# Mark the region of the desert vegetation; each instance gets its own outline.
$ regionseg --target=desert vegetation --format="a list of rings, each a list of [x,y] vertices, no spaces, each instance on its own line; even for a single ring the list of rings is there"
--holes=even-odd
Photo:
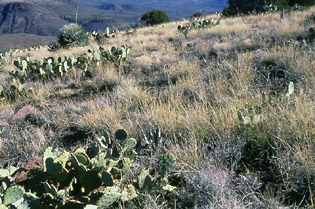
[[[104,41],[97,41],[90,33],[87,45],[62,47],[51,50],[45,47],[1,55],[0,88],[0,163],[0,208],[26,207],[39,208],[260,208],[314,208],[315,174],[315,117],[314,113],[315,65],[314,43],[315,7],[298,11],[292,11],[283,18],[276,12],[264,14],[221,18],[216,15],[140,28],[130,32],[121,31],[113,36],[105,36]],[[181,32],[184,26],[192,26],[188,33]]]

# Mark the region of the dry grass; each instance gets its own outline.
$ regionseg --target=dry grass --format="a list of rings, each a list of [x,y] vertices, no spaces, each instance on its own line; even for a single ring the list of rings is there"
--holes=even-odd
[[[76,72],[65,81],[57,80],[45,83],[37,82],[28,98],[6,103],[0,102],[1,120],[8,121],[17,109],[27,103],[34,105],[39,113],[47,117],[46,124],[40,127],[26,122],[19,139],[27,138],[26,142],[14,141],[15,153],[9,152],[11,144],[2,142],[11,140],[10,135],[15,134],[19,125],[11,124],[12,128],[1,134],[0,157],[4,159],[0,165],[4,165],[13,156],[20,156],[24,159],[29,159],[36,155],[46,146],[63,140],[65,132],[74,132],[78,130],[99,135],[105,131],[113,134],[118,128],[126,129],[132,137],[140,138],[143,133],[159,127],[172,145],[170,151],[176,155],[184,177],[199,179],[200,188],[210,189],[201,184],[210,183],[223,198],[217,198],[201,207],[200,202],[195,207],[211,208],[220,204],[223,208],[278,207],[282,204],[291,205],[272,190],[287,189],[285,195],[289,195],[292,187],[298,185],[296,179],[288,166],[297,165],[294,169],[307,176],[308,180],[315,176],[314,169],[315,160],[314,150],[315,124],[314,112],[315,64],[314,43],[291,45],[286,42],[304,34],[315,23],[305,23],[306,17],[315,11],[315,7],[310,10],[288,14],[285,19],[281,19],[279,14],[230,18],[225,18],[220,25],[206,30],[190,32],[186,38],[176,30],[176,24],[170,23],[155,27],[139,28],[135,34],[121,33],[101,46],[106,49],[113,45],[126,45],[132,49],[132,55],[123,66],[107,65],[93,69],[93,78],[86,79]],[[261,157],[263,162],[276,169],[272,159],[279,163],[278,172],[288,173],[287,181],[282,177],[277,176],[277,182],[290,182],[287,187],[279,183],[272,188],[269,193],[258,186],[264,184],[267,188],[270,182],[263,182],[270,171],[263,166],[258,168],[257,156]],[[52,53],[45,49],[16,56],[29,56],[33,59],[42,59],[48,56],[59,56],[84,53],[89,49],[97,49],[97,43],[92,43],[87,47],[73,48]],[[238,111],[249,105],[262,107],[261,120],[256,124],[245,125],[238,119]],[[286,76],[285,80],[272,77],[273,69],[282,69]],[[295,92],[290,97],[286,96],[287,86],[290,81],[295,82]],[[235,173],[245,175],[251,186],[246,185],[237,180]],[[14,68],[12,61],[17,57],[11,57],[4,69],[8,72]],[[231,162],[217,161],[215,156],[225,156],[224,153],[230,153],[227,157]],[[270,100],[266,105],[263,101],[263,94],[267,95],[271,92],[275,92],[277,96],[269,96]],[[314,186],[309,182],[304,183],[308,185],[305,194],[314,194]],[[212,146],[211,142],[216,142],[219,151],[208,150],[204,147]],[[286,164],[284,152],[293,156],[290,165]],[[115,84],[112,89],[101,88],[104,83]],[[264,158],[266,150],[272,152],[270,159]],[[311,204],[312,197],[305,195],[306,204]],[[230,184],[225,189],[214,183]],[[249,142],[254,144],[251,150],[245,150]],[[252,152],[254,156],[250,163],[246,159]],[[190,192],[201,192],[193,186],[186,195]],[[55,136],[47,135],[48,130],[53,130]],[[24,161],[15,157],[14,162]],[[214,177],[205,174],[208,170]],[[33,145],[35,153],[29,151]],[[253,181],[257,177],[260,183]],[[3,79],[10,78],[6,74]],[[281,148],[276,148],[279,143]]]

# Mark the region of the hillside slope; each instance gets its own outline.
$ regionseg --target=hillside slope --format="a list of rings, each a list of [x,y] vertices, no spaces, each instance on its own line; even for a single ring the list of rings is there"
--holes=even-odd
[[[315,90],[315,7],[306,10],[286,12],[285,19],[278,13],[223,18],[218,26],[189,30],[186,34],[178,30],[178,25],[192,24],[193,20],[140,28],[131,32],[122,32],[101,43],[91,41],[88,46],[70,48],[52,52],[44,48],[1,57],[0,83],[4,90],[0,94],[0,167],[11,165],[25,166],[24,171],[32,165],[42,175],[39,157],[43,155],[44,149],[50,146],[71,152],[80,147],[86,147],[101,138],[106,151],[98,161],[108,176],[115,176],[117,181],[108,184],[118,184],[139,189],[143,172],[153,175],[145,180],[147,187],[132,201],[111,200],[110,205],[119,208],[234,208],[238,209],[267,208],[314,208],[315,192]],[[156,173],[161,171],[166,163],[159,159],[163,152],[174,154],[176,161],[175,169],[166,178],[173,187],[148,195],[152,188],[162,187],[166,180]],[[73,164],[82,173],[91,167],[89,159],[96,147],[90,149],[89,156],[79,150],[80,162],[73,157],[72,163],[62,161],[71,154],[64,155],[60,160],[46,160],[61,169],[62,165],[67,169]],[[121,147],[118,143],[126,134],[115,134],[118,129],[125,129],[132,138],[132,146],[137,146],[134,168],[126,167],[130,155],[117,153]],[[110,188],[103,186],[90,188],[87,193],[83,186],[76,191],[85,198],[77,197],[82,205],[95,201],[84,196],[92,193],[96,199]],[[107,59],[115,49],[111,46],[125,46],[132,52],[126,59]],[[25,59],[24,63],[32,63],[32,67],[25,69],[27,75],[17,68],[17,60]],[[104,162],[104,155],[121,156],[122,160]],[[57,183],[51,190],[64,192],[62,184]],[[88,171],[88,175],[102,182],[98,173]],[[73,68],[67,68],[75,59],[74,55],[80,56]],[[50,184],[50,180],[38,181],[41,186]],[[45,62],[44,69],[38,70],[39,61]],[[104,132],[108,133],[115,145],[108,146],[109,137]],[[120,168],[112,170],[113,163]],[[215,15],[206,18],[220,19]],[[51,56],[59,61],[53,63]],[[160,168],[151,167],[158,163]],[[57,68],[52,68],[52,62]],[[83,65],[84,60],[89,60]]]
[[[52,42],[56,41],[57,37],[53,36],[40,36],[32,34],[3,34],[5,35],[0,35],[0,43],[1,43],[0,47],[0,51],[3,52],[9,51],[11,49],[23,49],[31,47],[38,45],[47,45]]]

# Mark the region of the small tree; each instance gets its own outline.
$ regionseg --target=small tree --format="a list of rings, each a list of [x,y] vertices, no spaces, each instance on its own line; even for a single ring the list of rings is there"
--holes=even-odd
[[[248,14],[254,11],[261,12],[259,11],[263,11],[264,7],[267,3],[267,0],[228,0],[228,3],[229,7],[228,7],[223,10],[223,14],[227,16],[232,15],[244,14]]]
[[[279,8],[277,9],[287,8],[295,5],[306,6],[310,6],[315,5],[315,0],[228,0],[228,7],[227,7],[223,10],[223,14],[226,16],[242,14],[249,14],[254,11],[259,12],[264,12],[266,7],[267,6],[271,4],[276,6]]]
[[[158,10],[155,10],[148,12],[142,15],[141,20],[143,22],[148,25],[154,25],[163,23],[168,22],[170,22],[170,18],[168,16],[164,11]]]

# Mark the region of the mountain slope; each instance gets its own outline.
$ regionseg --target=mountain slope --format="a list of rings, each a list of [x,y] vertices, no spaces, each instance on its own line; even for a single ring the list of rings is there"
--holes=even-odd
[[[75,22],[75,12],[76,4],[69,0],[58,0],[54,1],[42,0],[33,0],[29,1],[0,1],[0,34],[5,34],[26,33],[47,36],[57,36],[60,28],[64,25]],[[103,11],[96,8],[91,8],[80,5],[79,12],[79,18],[78,22],[87,30],[105,30],[106,27],[112,27],[119,25],[125,21],[125,19],[118,17],[114,17],[105,13]]]
[[[0,43],[1,43],[0,47],[0,51],[3,52],[7,51],[10,49],[21,49],[28,48],[34,46],[38,44],[46,45],[57,40],[55,36],[40,36],[32,34],[3,34],[5,35],[0,35]]]
[[[27,33],[48,36],[52,36],[57,35],[59,28],[68,23],[69,22],[65,20],[51,11],[43,10],[37,7],[30,3],[18,2],[13,2],[0,6],[0,34],[15,33]]]

